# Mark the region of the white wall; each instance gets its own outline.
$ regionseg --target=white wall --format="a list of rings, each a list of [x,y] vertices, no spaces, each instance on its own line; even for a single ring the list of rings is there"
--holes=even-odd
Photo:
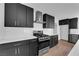
[[[53,33],[53,29],[43,29],[43,33],[51,36],[51,35],[55,35]]]

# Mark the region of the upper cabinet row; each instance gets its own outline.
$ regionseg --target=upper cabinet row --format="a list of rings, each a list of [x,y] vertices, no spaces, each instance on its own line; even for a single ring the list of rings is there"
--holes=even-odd
[[[27,6],[17,3],[5,3],[5,25],[4,23],[5,27],[33,27],[33,8],[31,8]]]
[[[19,3],[5,3],[5,21],[4,26],[7,27],[33,27],[33,23],[34,15],[33,16],[34,12],[34,9],[30,7],[23,5]],[[44,24],[43,25],[43,28],[54,28],[54,16],[49,15],[47,14],[43,14],[42,16],[42,12],[38,11],[36,11],[36,17],[35,22],[40,23]]]
[[[78,25],[77,26],[78,20],[78,18],[76,17],[74,18],[68,19],[64,19],[59,21],[59,25],[64,25],[68,24],[69,25],[69,29],[76,29]]]

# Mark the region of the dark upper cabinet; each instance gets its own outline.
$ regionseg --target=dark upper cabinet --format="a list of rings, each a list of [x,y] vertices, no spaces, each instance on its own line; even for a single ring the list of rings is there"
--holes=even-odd
[[[54,28],[54,16],[48,15],[49,14],[44,14],[43,16],[43,20],[44,24],[43,22],[43,28]]]
[[[27,17],[27,27],[33,27],[33,16],[34,18],[33,13],[33,8],[27,7],[27,15],[26,13]]]
[[[69,25],[69,29],[76,29],[77,27],[78,22],[77,24],[78,20],[78,18],[77,17],[75,18],[67,19],[59,20],[59,25],[64,25],[68,24]]]
[[[70,18],[69,27],[71,29],[77,29],[78,22],[78,18],[72,18],[71,20]]]
[[[59,25],[64,25],[69,24],[69,19],[62,19],[64,20],[59,20]]]
[[[46,23],[43,23],[43,28],[46,28]]]
[[[5,26],[8,27],[12,27],[16,26],[16,3],[5,3]]]
[[[5,3],[5,27],[33,27],[33,8],[28,7],[19,3]]]
[[[49,20],[47,20],[46,24],[47,22],[47,28],[54,28],[54,17],[50,16],[49,15]]]

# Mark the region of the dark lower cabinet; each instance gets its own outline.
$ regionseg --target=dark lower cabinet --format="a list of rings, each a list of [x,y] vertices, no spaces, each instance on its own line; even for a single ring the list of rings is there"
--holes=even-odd
[[[0,45],[0,56],[16,56],[17,54],[17,48],[15,47],[10,47],[6,45],[8,44],[4,45]]]
[[[54,47],[53,46],[53,39],[51,37],[50,42],[50,48]]]
[[[23,46],[18,46],[17,51],[18,49],[18,55],[21,56],[29,56],[29,45],[21,45]]]
[[[51,48],[58,44],[58,35],[53,35],[55,36],[50,36],[50,48]]]
[[[37,56],[38,54],[38,44],[36,39],[32,39],[34,40],[30,40],[30,44],[29,49],[30,51],[29,52],[30,56]]]
[[[69,34],[69,37],[68,42],[73,43],[75,44],[78,40],[78,35],[76,34]]]
[[[0,56],[6,56],[10,55],[10,51],[9,50],[11,49],[7,48],[5,49],[0,49]]]
[[[0,45],[0,56],[34,56],[38,55],[38,46],[37,39],[30,39],[32,40],[27,40],[16,42],[9,43],[3,44]]]

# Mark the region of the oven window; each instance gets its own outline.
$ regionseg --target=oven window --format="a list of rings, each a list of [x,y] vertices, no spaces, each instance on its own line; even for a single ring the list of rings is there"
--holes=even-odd
[[[49,46],[50,40],[46,40],[46,41],[39,42],[39,50]]]

